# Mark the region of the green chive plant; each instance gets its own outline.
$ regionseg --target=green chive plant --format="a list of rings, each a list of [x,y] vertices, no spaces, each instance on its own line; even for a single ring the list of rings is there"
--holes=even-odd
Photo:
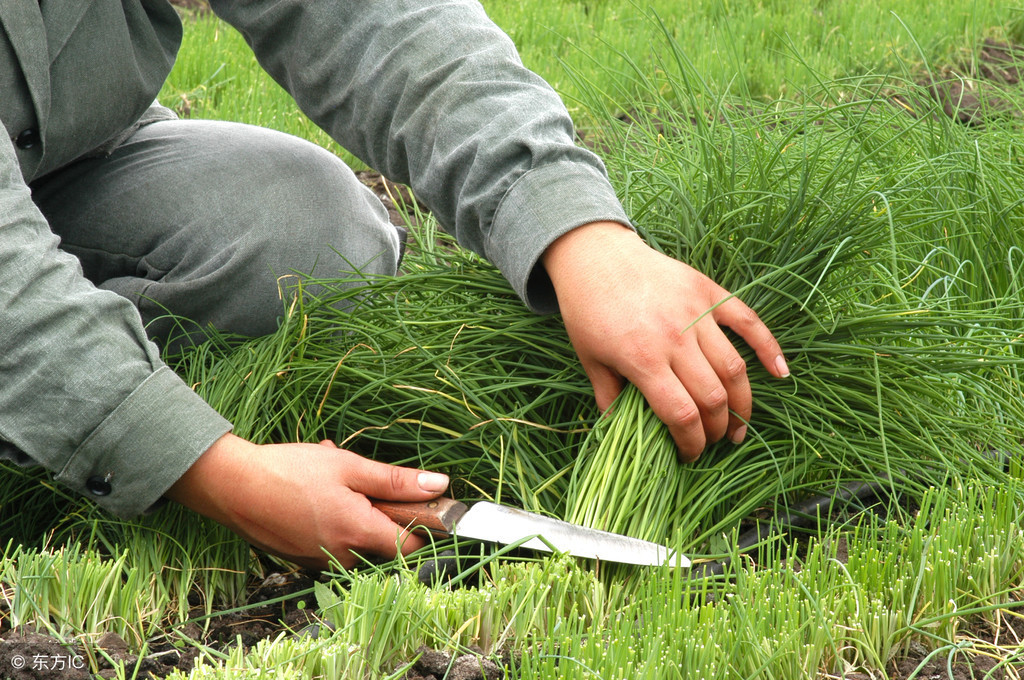
[[[397,278],[358,282],[369,285],[359,290],[349,286],[357,280],[318,280],[302,284],[320,286],[318,295],[289,306],[276,335],[237,343],[226,339],[203,346],[179,365],[187,379],[206,398],[257,440],[280,438],[314,441],[326,438],[364,454],[425,467],[441,467],[461,478],[455,492],[464,489],[543,512],[558,506],[558,484],[543,484],[563,473],[573,445],[587,429],[595,411],[568,342],[554,319],[537,316],[524,309],[499,276],[471,255],[457,254],[445,265],[417,264],[411,252],[409,270]]]
[[[1009,233],[1002,220],[971,219],[994,212],[1021,215],[1009,176],[1024,180],[1017,166],[973,154],[955,151],[972,138],[932,119],[910,117],[871,89],[839,102],[754,108],[715,92],[690,63],[683,48],[670,38],[657,79],[638,71],[635,77],[647,98],[628,102],[630,116],[610,122],[607,131],[613,177],[622,177],[622,196],[642,232],[654,246],[701,269],[749,303],[776,334],[790,359],[791,381],[771,380],[742,342],[738,344],[750,367],[755,409],[746,443],[714,445],[695,465],[677,466],[672,440],[636,391],[628,388],[583,445],[569,480],[567,519],[659,541],[681,541],[684,549],[714,552],[718,539],[758,508],[780,506],[812,491],[829,491],[844,483],[885,479],[893,490],[918,496],[929,486],[980,478],[997,485],[1007,480],[1002,455],[1020,449],[1021,367],[1020,233]],[[589,93],[600,106],[612,107],[609,92]],[[962,211],[951,207],[951,196],[972,195]],[[979,173],[991,178],[980,190]]]
[[[126,546],[128,567],[148,575],[150,586],[175,609],[175,623],[187,620],[193,614],[189,602],[190,595],[201,594],[205,611],[237,605],[245,600],[249,578],[260,573],[249,546],[222,526],[179,507],[170,507],[158,513],[129,522],[123,522],[101,518],[95,518],[97,540],[103,539],[105,549],[111,550],[118,546]]]
[[[891,5],[897,17],[873,3],[657,3],[655,22],[610,1],[489,6],[511,31],[533,67],[554,53],[573,68],[553,78],[583,120],[640,232],[654,246],[707,272],[752,305],[778,335],[790,359],[793,380],[772,382],[749,356],[756,408],[746,444],[713,446],[696,466],[678,466],[670,442],[635,390],[627,388],[609,416],[602,419],[557,319],[532,316],[486,263],[456,250],[425,216],[398,278],[286,279],[280,329],[268,337],[250,340],[220,336],[172,360],[182,376],[254,441],[327,439],[379,459],[450,471],[458,497],[487,498],[665,541],[679,548],[733,558],[722,580],[693,582],[685,570],[615,572],[562,559],[513,566],[498,560],[462,592],[422,586],[404,566],[360,573],[318,591],[319,614],[337,628],[324,639],[265,641],[254,650],[206,651],[192,677],[400,675],[420,645],[521,650],[521,677],[790,678],[884,670],[915,641],[942,655],[964,652],[970,625],[998,626],[1018,602],[1021,564],[1021,394],[1021,170],[1014,94],[1008,112],[980,127],[963,128],[940,113],[914,75],[964,53],[979,37],[1020,38],[1019,16],[996,2]],[[134,645],[151,636],[157,621],[183,621],[187,593],[197,582],[209,603],[238,601],[246,571],[256,569],[247,547],[182,511],[166,509],[131,527],[106,521],[55,494],[43,477],[12,485],[18,512],[6,515],[34,536],[59,517],[60,539],[78,540],[105,552],[8,548],[1,577],[10,621],[76,635],[113,627]],[[206,19],[189,25],[184,52],[162,97],[184,115],[219,116],[266,124],[326,143],[264,78],[236,34]],[[849,532],[829,531],[800,550],[800,570],[786,569],[777,543],[751,558],[737,555],[731,538],[749,517],[848,482],[880,479],[922,509],[884,522],[865,516]],[[641,23],[659,46],[635,37]]]
[[[311,638],[297,639],[283,632],[277,637],[260,640],[249,650],[239,643],[228,654],[220,655],[203,654],[198,657],[195,667],[187,674],[177,670],[167,676],[167,680],[195,680],[203,678],[214,680],[247,680],[251,678],[286,678],[290,680],[319,680],[329,678],[366,677],[362,672],[360,660],[348,645],[318,641]]]
[[[865,513],[850,530],[830,530],[784,556],[778,549],[767,550],[763,564],[735,555],[722,580],[692,579],[687,569],[647,568],[633,586],[600,578],[586,563],[559,556],[534,562],[493,561],[479,584],[452,591],[443,584],[422,585],[408,569],[389,572],[376,569],[349,575],[350,581],[317,585],[318,613],[329,624],[317,637],[268,639],[247,650],[240,645],[226,652],[204,651],[191,674],[172,674],[174,678],[298,677],[401,677],[417,657],[420,644],[460,654],[472,645],[487,655],[511,651],[519,678],[788,678],[884,674],[913,647],[930,649],[935,654],[985,654],[1005,665],[1014,659],[1014,648],[986,648],[967,631],[1016,615],[1024,556],[1019,484],[998,488],[974,483],[959,487],[935,487],[924,494],[919,515],[910,525]],[[979,574],[993,574],[1000,583],[993,589],[978,580]]]
[[[752,100],[771,101],[800,94],[817,79],[833,82],[845,79],[871,79],[909,69],[920,71],[925,64],[963,64],[965,71],[974,61],[974,50],[984,37],[1021,43],[1022,21],[1018,9],[997,0],[937,0],[926,7],[913,0],[867,0],[858,3],[812,0],[764,2],[650,0],[641,4],[625,0],[576,0],[548,3],[494,1],[483,2],[491,17],[511,35],[528,66],[556,85],[575,107],[580,91],[565,69],[582,72],[601,89],[626,86],[633,80],[620,55],[649,72],[658,67],[658,56],[663,53],[661,33],[650,17],[659,17],[675,42],[685,47],[696,68],[719,91]],[[588,102],[583,101],[574,110],[587,120]]]
[[[10,628],[37,628],[61,637],[76,636],[95,637],[104,632],[112,631],[137,645],[154,633],[154,624],[160,622],[166,602],[155,596],[146,586],[148,575],[126,566],[126,553],[112,559],[105,559],[76,545],[54,550],[25,549],[8,544],[3,557],[0,581],[6,586],[3,591]]]

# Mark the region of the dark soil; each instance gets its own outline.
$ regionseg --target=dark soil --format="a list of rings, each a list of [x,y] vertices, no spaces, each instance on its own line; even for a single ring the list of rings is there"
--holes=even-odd
[[[62,644],[54,637],[36,632],[6,631],[0,639],[0,676],[6,680],[84,680],[115,677],[115,671],[107,656],[117,664],[124,664],[130,675],[137,666],[139,679],[163,678],[175,669],[186,673],[191,670],[198,652],[195,648],[179,649],[164,643],[153,644],[142,660],[129,652],[127,642],[110,632],[93,642],[88,650],[77,644]],[[965,639],[973,640],[973,645],[954,652],[935,653],[918,643],[912,643],[905,655],[893,661],[884,673],[849,672],[842,676],[822,677],[850,680],[978,680],[1011,680],[1024,676],[1024,659],[1007,664],[990,652],[1000,645],[1005,649],[1016,648],[1024,637],[1024,625],[1017,617],[1007,616],[998,632],[980,629],[966,632]],[[260,640],[289,630],[296,635],[317,633],[306,627],[317,625],[310,613],[297,607],[298,598],[287,602],[261,606],[246,612],[213,617],[205,634],[197,624],[191,624],[185,634],[215,649],[228,650],[240,643],[247,649]],[[459,655],[423,647],[404,674],[402,680],[495,680],[518,677],[519,657],[508,653],[488,656],[478,649]],[[292,574],[273,579],[276,585],[258,587],[251,596],[251,602],[291,593],[301,593],[313,583],[309,575]],[[99,669],[96,675],[90,675],[89,668]]]
[[[957,66],[940,69],[935,75],[919,82],[941,106],[944,114],[961,123],[972,125],[982,125],[988,120],[1013,114],[1015,107],[1005,94],[1009,88],[1019,86],[1024,68],[1024,47],[986,39],[975,60]]]
[[[419,657],[403,677],[404,680],[500,680],[504,678],[517,677],[518,660],[514,655],[506,654],[499,657],[485,657],[481,650],[472,650],[468,653],[454,656],[447,652],[421,647],[418,651]]]
[[[1004,617],[998,630],[983,629],[967,630],[964,635],[964,649],[936,652],[924,648],[920,643],[912,643],[907,654],[891,663],[888,677],[892,680],[978,680],[1015,680],[1024,674],[1024,659],[1009,656],[1011,652],[1019,647],[1024,639],[1024,623],[1017,616],[1010,615]],[[970,640],[970,646],[965,645]]]
[[[116,677],[111,661],[132,670],[138,667],[138,678],[162,678],[177,669],[187,673],[193,666],[199,650],[191,646],[177,647],[168,640],[152,640],[143,659],[130,653],[128,643],[115,633],[106,633],[85,645],[76,640],[64,645],[54,637],[38,631],[0,630],[0,678],[7,680],[67,680]],[[274,637],[286,630],[301,636],[310,625],[317,625],[312,610],[316,608],[313,594],[308,592],[316,577],[303,571],[284,574],[275,573],[251,586],[248,602],[252,607],[241,612],[213,616],[207,620],[189,624],[181,631],[189,637],[215,649],[230,649],[241,643],[246,649],[264,638]],[[205,613],[201,607],[195,607],[191,613],[192,618],[200,618]],[[259,604],[288,595],[295,596],[282,602]],[[90,667],[99,671],[96,675],[89,675]],[[310,605],[308,609],[299,602]]]
[[[150,641],[146,654],[141,659],[130,652],[128,643],[117,634],[108,632],[86,644],[73,640],[62,642],[55,637],[36,630],[0,630],[0,680],[85,680],[116,677],[115,665],[124,666],[130,678],[137,668],[137,678],[148,680],[165,677],[175,670],[187,673],[193,669],[199,650],[192,646],[176,646],[161,638]],[[284,631],[296,636],[318,636],[321,623],[315,616],[315,600],[310,590],[316,580],[328,578],[314,573],[297,571],[290,573],[274,573],[261,581],[252,583],[246,611],[215,615],[206,620],[188,624],[182,631],[187,637],[215,650],[225,651],[238,647],[251,648],[263,639],[276,637]],[[486,655],[479,648],[457,655],[424,647],[419,650],[416,658],[408,660],[404,680],[495,680],[514,676],[519,659],[512,655]],[[205,613],[201,607],[195,607],[190,615],[197,620]]]
[[[409,187],[391,181],[374,171],[361,171],[356,173],[357,179],[372,190],[388,211],[391,222],[396,225],[405,225],[408,218],[415,226],[417,212],[426,213],[426,208],[417,201]]]
[[[918,680],[971,680],[984,678],[994,680],[1008,680],[1019,677],[1021,666],[1017,665],[1010,670],[1003,668],[994,670],[998,664],[997,660],[985,655],[976,653],[969,655],[961,653],[950,654],[938,654],[931,656],[922,648],[895,663],[890,676],[891,680],[905,680],[911,678]]]

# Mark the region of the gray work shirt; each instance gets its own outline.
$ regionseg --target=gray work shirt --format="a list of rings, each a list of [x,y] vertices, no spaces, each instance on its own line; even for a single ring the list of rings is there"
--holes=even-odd
[[[0,118],[7,132],[0,151],[0,455],[45,465],[61,482],[120,515],[132,516],[151,506],[230,425],[162,363],[131,303],[84,280],[75,258],[63,253],[31,199],[28,182],[83,156],[107,151],[143,118],[171,68],[182,34],[176,13],[165,0],[0,1]],[[557,303],[538,258],[554,239],[575,227],[597,220],[628,221],[597,157],[573,144],[572,124],[558,97],[541,79],[523,67],[511,42],[474,0],[282,0],[271,3],[213,0],[212,9],[243,33],[263,67],[293,96],[306,114],[346,148],[393,180],[407,183],[458,241],[496,264],[520,296],[536,311],[553,311]]]

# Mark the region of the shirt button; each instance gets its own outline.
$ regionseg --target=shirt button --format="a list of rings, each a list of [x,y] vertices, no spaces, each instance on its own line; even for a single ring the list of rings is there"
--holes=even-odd
[[[110,494],[112,490],[112,487],[109,481],[109,477],[92,476],[86,482],[86,487],[93,495],[100,496],[105,496]]]
[[[38,144],[40,140],[38,130],[34,128],[28,128],[19,133],[14,140],[17,147],[23,150],[31,149]]]

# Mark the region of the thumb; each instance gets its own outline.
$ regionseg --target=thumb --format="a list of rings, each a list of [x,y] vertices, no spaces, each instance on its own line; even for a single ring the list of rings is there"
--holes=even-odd
[[[444,474],[393,465],[372,460],[347,451],[350,455],[346,483],[349,488],[370,498],[399,501],[419,501],[432,499],[444,492],[448,485],[450,479]],[[328,442],[320,442],[326,446],[334,446]]]

